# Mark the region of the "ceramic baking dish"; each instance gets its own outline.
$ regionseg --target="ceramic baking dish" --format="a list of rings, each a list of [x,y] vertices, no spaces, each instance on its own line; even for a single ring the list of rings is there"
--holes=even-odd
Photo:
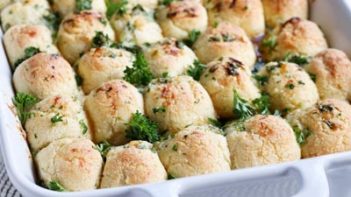
[[[351,179],[351,166],[351,152],[342,153],[287,163],[232,171],[228,173],[222,173],[171,180],[155,184],[140,185],[73,193],[66,192],[60,193],[48,190],[37,185],[33,161],[25,139],[25,132],[22,128],[14,112],[15,110],[12,104],[12,98],[14,94],[12,83],[12,74],[3,47],[1,43],[0,49],[0,147],[9,177],[16,188],[25,196],[57,196],[86,197],[94,196],[105,197],[111,196],[142,197],[146,196],[169,197],[193,197],[201,196],[205,197],[228,196],[267,196],[271,197],[294,196],[316,196],[320,197],[329,196],[350,196],[351,190],[347,184]],[[351,0],[315,0],[311,5],[311,19],[319,24],[324,32],[331,47],[341,49],[351,56]],[[2,32],[0,32],[0,39],[2,39]]]

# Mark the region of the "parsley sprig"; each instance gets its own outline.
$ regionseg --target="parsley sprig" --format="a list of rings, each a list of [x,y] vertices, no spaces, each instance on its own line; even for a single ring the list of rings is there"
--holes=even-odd
[[[254,99],[251,103],[240,97],[240,96],[236,90],[234,90],[233,109],[234,114],[240,119],[246,119],[257,114],[270,114],[269,107],[270,104],[268,95],[263,94],[261,97]]]
[[[98,150],[103,158],[106,158],[106,156],[108,152],[111,148],[112,147],[107,141],[103,141],[105,142],[102,142],[96,145],[95,148],[97,150]]]
[[[134,62],[132,67],[127,67],[124,72],[125,74],[124,78],[123,79],[137,86],[145,86],[149,84],[150,82],[154,77],[148,65],[148,63],[145,58],[142,52],[141,51],[137,51],[136,54],[136,58]]]
[[[33,56],[41,52],[39,48],[31,46],[32,47],[29,47],[25,48],[25,55],[21,58],[17,60],[14,64],[15,67],[19,66],[21,63]]]
[[[126,132],[126,137],[132,140],[142,140],[147,141],[152,143],[157,141],[161,139],[160,138],[158,131],[158,127],[156,123],[148,119],[142,114],[139,112],[135,112],[137,113],[134,113],[132,118],[128,124],[129,128]]]
[[[106,0],[107,10],[106,14],[109,19],[116,13],[116,14],[121,15],[125,14],[127,12],[127,8],[128,0],[121,0],[116,3],[109,1],[111,0]]]
[[[187,74],[192,77],[196,80],[199,80],[203,71],[204,70],[206,66],[199,61],[197,60],[195,60],[192,66],[191,65],[187,71]]]
[[[49,181],[48,188],[49,189],[55,191],[61,192],[65,191],[64,187],[57,181],[51,181],[50,183]]]
[[[23,125],[26,121],[26,120],[30,118],[32,114],[29,112],[30,108],[34,106],[35,104],[39,102],[39,99],[34,96],[28,94],[22,93],[17,93],[14,98],[13,100],[13,104],[16,106],[20,121]]]
[[[194,46],[193,45],[201,34],[201,32],[199,31],[194,29],[194,31],[193,29],[190,33],[189,31],[188,37],[185,41],[184,39],[184,43],[189,46],[192,47],[190,46]]]
[[[284,61],[291,62],[297,64],[297,65],[302,66],[309,63],[309,57],[302,55],[295,54],[289,53],[287,53],[284,58]]]
[[[51,118],[51,122],[54,124],[60,122],[64,121],[63,120],[63,115],[62,115],[58,113],[56,114]]]
[[[108,35],[103,33],[104,32],[99,31],[98,30],[92,40],[92,48],[99,48],[104,46],[109,47],[113,46],[114,44],[114,42],[110,39]]]
[[[92,8],[92,0],[76,0],[76,6],[75,10],[76,12],[80,12],[86,10],[91,10]]]
[[[293,130],[295,134],[296,139],[299,144],[302,145],[306,143],[306,139],[311,135],[311,132],[307,129],[301,129],[297,126],[293,126]]]

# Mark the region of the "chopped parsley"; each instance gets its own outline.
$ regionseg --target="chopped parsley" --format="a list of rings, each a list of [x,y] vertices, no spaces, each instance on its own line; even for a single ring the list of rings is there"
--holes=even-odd
[[[132,118],[128,124],[129,128],[126,132],[126,137],[132,140],[142,140],[147,141],[152,143],[157,141],[161,139],[160,138],[158,131],[158,127],[156,123],[148,119],[142,114],[139,112],[137,112],[133,114]]]
[[[174,175],[169,174],[168,175],[167,179],[170,180],[177,178],[173,176]]]
[[[302,145],[306,143],[306,139],[311,135],[311,132],[307,129],[301,129],[297,126],[294,126],[293,129],[295,134],[296,140],[298,143],[298,144]]]
[[[216,119],[210,118],[208,118],[208,120],[209,124],[210,124],[216,127],[221,128],[223,125],[221,122]]]
[[[28,94],[22,93],[17,93],[14,98],[13,101],[13,103],[17,109],[17,112],[19,116],[19,118],[22,124],[24,124],[28,118],[29,119],[31,117],[32,113],[29,112],[30,108],[34,106],[35,104],[39,102],[39,99],[34,96]]]
[[[310,77],[313,82],[317,82],[316,81],[317,76],[316,75],[312,73],[308,73]]]
[[[110,39],[108,35],[103,33],[104,32],[99,31],[98,30],[92,40],[92,48],[98,48],[104,46],[111,47],[109,46],[113,45],[113,41]]]
[[[235,129],[233,130],[240,132],[245,131],[246,127],[245,129],[245,119],[238,119],[240,120],[236,120],[232,122],[231,122],[229,126],[233,128]]]
[[[76,6],[75,10],[76,12],[80,12],[86,10],[91,10],[92,8],[92,0],[76,0]]]
[[[63,120],[63,115],[61,115],[58,113],[56,114],[51,118],[51,122],[54,124],[60,122],[64,121]]]
[[[268,77],[267,76],[263,76],[259,75],[255,74],[257,75],[254,75],[255,80],[260,84],[258,85],[264,86],[268,81]]]
[[[173,152],[174,151],[177,151],[178,149],[177,143],[176,145],[175,143],[172,147]]]
[[[240,97],[240,96],[234,89],[234,97],[233,102],[234,106],[233,110],[234,114],[238,116],[239,119],[246,119],[256,114],[259,114],[266,115],[270,114],[269,107],[270,106],[269,97],[267,94],[263,94],[261,97],[254,99],[251,103]]]
[[[166,112],[166,108],[163,106],[161,107],[153,108],[153,113],[155,114],[159,112]]]
[[[307,56],[299,55],[288,53],[287,53],[284,58],[284,61],[291,62],[296,64],[302,66],[309,63],[309,58]]]
[[[95,148],[97,150],[98,150],[103,158],[106,158],[106,156],[108,152],[111,148],[112,147],[107,141],[103,141],[105,142],[102,142],[96,145]]]
[[[116,14],[121,15],[125,14],[127,12],[127,8],[128,0],[120,0],[116,3],[110,1],[112,0],[107,0],[106,3],[107,7],[107,11],[106,14],[109,19],[116,13]]]
[[[224,34],[219,35],[221,36],[216,35],[210,36],[208,40],[210,42],[231,42],[235,40],[235,39],[236,38],[231,35],[226,33]]]
[[[65,191],[64,187],[58,182],[56,181],[50,181],[48,185],[48,189],[55,191],[61,192]]]
[[[242,98],[240,96],[237,92],[237,91],[234,90],[233,109],[234,114],[238,116],[238,118],[242,119],[246,119],[254,115],[255,113],[255,109],[251,106],[249,102],[248,102]]]
[[[194,78],[192,79],[199,80],[200,78],[202,73],[205,68],[205,65],[200,62],[201,61],[195,60],[192,66],[191,65],[187,71],[187,74],[192,77]]]
[[[19,66],[21,63],[33,56],[41,52],[39,48],[35,47],[31,47],[33,46],[26,48],[25,49],[25,55],[21,58],[17,60],[14,64],[15,67]]]
[[[163,5],[167,6],[173,2],[175,0],[163,0],[162,3]]]
[[[43,16],[44,20],[45,20],[47,25],[51,30],[56,31],[58,30],[61,20],[61,19],[58,13],[50,13],[52,12],[48,13],[47,15]]]
[[[255,108],[257,113],[266,115],[269,114],[270,114],[269,107],[270,106],[269,97],[267,94],[263,94],[260,98],[254,99],[252,102],[253,107]]]
[[[83,82],[83,79],[80,75],[76,74],[75,77],[75,81],[76,79],[77,86],[81,86]]]
[[[144,85],[144,86],[148,85],[153,78],[154,78],[148,65],[148,63],[145,58],[142,52],[138,51],[137,51],[135,60],[132,67],[127,67],[124,72],[125,74],[124,78],[123,79],[137,86],[141,86]]]
[[[284,86],[289,89],[294,89],[295,87],[296,86],[292,83],[289,83]]]
[[[80,127],[82,129],[82,133],[83,135],[87,133],[88,129],[88,127],[84,120],[83,119],[79,121]]]
[[[189,46],[191,47],[196,41],[201,34],[201,32],[197,30],[191,30],[193,31],[189,32],[188,37],[185,41],[184,39],[184,43]]]
[[[275,36],[272,35],[268,37],[262,40],[262,46],[269,49],[270,51],[274,50],[277,45],[277,40],[276,36]]]

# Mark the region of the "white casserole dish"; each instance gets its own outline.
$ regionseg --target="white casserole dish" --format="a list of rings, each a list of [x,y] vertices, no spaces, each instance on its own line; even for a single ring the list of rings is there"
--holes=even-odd
[[[179,196],[258,196],[316,196],[320,197],[333,195],[338,196],[348,196],[347,185],[347,174],[342,173],[351,163],[351,152],[331,155],[287,163],[232,171],[228,173],[221,173],[173,180],[155,184],[140,185],[108,189],[102,189],[84,192],[62,193],[51,191],[37,185],[36,181],[33,161],[24,136],[25,134],[15,114],[12,99],[14,92],[12,85],[12,75],[3,47],[1,43],[0,48],[0,127],[0,148],[10,178],[15,187],[25,196],[93,196],[105,197],[110,196],[135,196],[139,197],[146,196],[170,196],[174,197]],[[351,0],[316,0],[311,6],[311,19],[319,24],[326,35],[331,47],[341,49],[351,56],[351,26],[346,24],[351,24]],[[0,39],[2,39],[2,32],[0,32]]]

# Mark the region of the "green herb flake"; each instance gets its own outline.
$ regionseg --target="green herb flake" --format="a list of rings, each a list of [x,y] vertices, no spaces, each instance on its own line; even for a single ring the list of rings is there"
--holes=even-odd
[[[262,46],[269,49],[270,51],[274,50],[277,44],[277,40],[276,36],[274,36],[272,35],[262,40]]]
[[[80,12],[86,10],[91,10],[92,8],[92,0],[76,0],[76,9],[75,7],[76,12]]]
[[[264,94],[259,98],[257,98],[252,101],[253,106],[256,110],[257,113],[261,114],[266,115],[270,114],[269,107],[270,107],[269,96],[265,94]]]
[[[317,82],[316,81],[317,76],[316,75],[312,73],[308,73],[310,77],[313,82]]]
[[[268,81],[268,77],[267,76],[263,76],[259,75],[255,74],[257,75],[254,75],[254,79],[260,84],[258,85],[264,86]]]
[[[177,143],[176,145],[175,143],[172,147],[173,152],[174,151],[177,151],[178,149]]]
[[[88,127],[84,120],[83,119],[79,121],[80,127],[82,131],[82,134],[85,135],[87,133],[88,129]]]
[[[166,108],[163,106],[161,107],[153,108],[153,113],[155,114],[161,112],[166,112]]]
[[[142,140],[147,141],[153,143],[157,141],[159,141],[160,137],[158,131],[158,127],[156,123],[146,118],[144,115],[139,112],[136,112],[138,113],[133,114],[132,118],[128,124],[129,128],[126,132],[126,136],[128,139],[135,140]]]
[[[154,77],[153,76],[146,60],[142,52],[138,51],[137,51],[135,60],[132,67],[127,67],[124,72],[125,74],[124,78],[123,79],[137,86],[141,86],[143,85],[145,86],[149,84]]]
[[[194,78],[192,79],[199,80],[200,78],[202,73],[206,66],[199,61],[197,60],[195,60],[192,66],[191,65],[187,71],[187,74],[192,77]]]
[[[23,62],[33,56],[41,52],[39,48],[35,47],[31,47],[33,46],[26,48],[25,49],[25,55],[21,58],[16,61],[14,65],[16,67],[18,66]]]
[[[167,179],[169,180],[176,179],[176,177],[172,176],[174,175],[168,174]]]
[[[110,47],[113,43],[113,42],[109,37],[108,35],[103,33],[104,32],[98,31],[95,35],[92,40],[92,48],[99,48],[105,46]]]
[[[285,85],[286,88],[291,89],[291,90],[295,88],[295,85],[293,83],[289,83]]]
[[[75,77],[76,82],[77,86],[81,86],[83,82],[83,79],[80,75],[76,74]]]
[[[51,118],[51,122],[55,124],[56,123],[64,121],[63,120],[63,115],[61,115],[58,113],[56,114]]]
[[[184,43],[189,46],[191,47],[194,44],[201,34],[201,32],[197,30],[191,30],[193,31],[189,32],[188,37],[185,41],[184,39]]]
[[[162,5],[163,5],[167,6],[171,4],[174,0],[164,0],[162,1]]]
[[[112,2],[110,1],[112,0],[106,0],[107,10],[106,14],[109,19],[115,14],[122,15],[126,13],[127,12],[127,8],[128,0],[121,0],[116,3]]]
[[[234,114],[238,116],[238,118],[242,119],[246,119],[254,115],[255,114],[255,110],[247,101],[240,97],[240,96],[235,89],[234,91],[234,95],[233,104],[234,108],[233,109]]]
[[[48,185],[48,189],[55,191],[61,192],[65,191],[64,187],[58,182],[56,181],[50,181]]]
[[[103,141],[105,142],[102,142],[96,145],[95,148],[97,150],[98,150],[103,158],[106,158],[106,156],[108,152],[111,148],[112,147],[107,141]]]
[[[21,122],[23,125],[26,121],[26,120],[30,118],[32,114],[29,112],[30,108],[34,106],[35,104],[39,102],[39,99],[34,96],[28,94],[22,93],[17,93],[14,98],[13,100],[13,104],[14,104],[17,110],[18,115]]]
[[[44,20],[45,20],[47,25],[51,30],[56,31],[60,28],[59,27],[61,20],[60,15],[57,13],[53,13],[51,12],[47,14],[48,15],[43,16]]]
[[[297,126],[294,126],[293,128],[296,138],[297,143],[301,145],[302,145],[306,143],[306,139],[311,135],[311,132],[307,129],[301,129]]]
[[[307,56],[299,55],[288,53],[287,53],[284,58],[284,61],[294,63],[300,66],[302,66],[309,63],[309,58]]]
[[[208,118],[208,120],[209,124],[210,124],[216,127],[221,128],[223,125],[221,122],[216,119],[210,118]]]

